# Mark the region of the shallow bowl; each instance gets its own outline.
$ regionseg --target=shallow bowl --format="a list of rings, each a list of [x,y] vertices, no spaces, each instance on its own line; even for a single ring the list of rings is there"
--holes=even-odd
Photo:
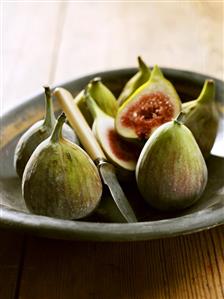
[[[146,205],[139,194],[134,182],[120,182],[137,215],[139,222],[131,224],[121,223],[109,194],[105,190],[102,203],[96,213],[87,219],[80,221],[70,221],[35,215],[28,212],[21,195],[21,182],[17,177],[13,165],[14,150],[19,138],[24,131],[35,122],[43,117],[44,111],[43,93],[34,96],[2,117],[1,122],[1,131],[2,139],[0,150],[0,227],[20,231],[28,232],[37,235],[61,239],[96,240],[107,241],[128,241],[153,239],[173,236],[190,233],[210,228],[224,223],[224,158],[212,154],[207,161],[209,176],[207,187],[202,197],[194,206],[181,212],[169,214],[159,212]],[[222,81],[201,74],[180,70],[163,68],[164,74],[175,86],[182,100],[186,101],[194,99],[199,95],[205,79],[210,78],[216,81],[216,98],[218,106],[223,107],[224,103],[224,90]],[[135,73],[137,69],[123,69],[94,74],[67,82],[60,85],[72,92],[74,96],[95,76],[101,76],[103,81],[117,96],[127,80]],[[55,103],[56,110],[58,110],[57,103]],[[113,220],[117,223],[109,223]]]

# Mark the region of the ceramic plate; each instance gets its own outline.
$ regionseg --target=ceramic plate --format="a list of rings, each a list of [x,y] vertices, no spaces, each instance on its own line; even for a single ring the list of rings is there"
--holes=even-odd
[[[121,223],[109,193],[105,190],[101,205],[95,214],[87,219],[80,221],[70,221],[35,215],[28,212],[21,195],[21,182],[17,177],[13,165],[14,150],[19,138],[24,131],[35,122],[43,117],[44,105],[43,94],[38,94],[2,117],[1,122],[1,136],[2,134],[0,153],[0,226],[9,229],[23,231],[38,235],[61,239],[99,240],[108,241],[120,241],[143,240],[167,237],[189,233],[210,228],[224,223],[224,158],[220,156],[220,152],[224,151],[224,147],[217,141],[210,157],[207,162],[209,175],[207,187],[202,197],[194,206],[179,213],[169,214],[159,212],[146,205],[139,194],[134,183],[126,182],[121,184],[137,215],[139,222],[131,224]],[[182,100],[186,101],[197,98],[205,79],[212,78],[197,73],[163,68],[165,76],[173,82]],[[74,96],[95,76],[101,76],[104,82],[117,96],[127,80],[135,73],[137,69],[124,69],[94,74],[61,84],[60,85],[72,92]],[[223,111],[224,99],[224,90],[222,81],[213,78],[216,83],[216,93],[217,105],[220,111],[220,125]],[[56,102],[54,109],[58,109]]]

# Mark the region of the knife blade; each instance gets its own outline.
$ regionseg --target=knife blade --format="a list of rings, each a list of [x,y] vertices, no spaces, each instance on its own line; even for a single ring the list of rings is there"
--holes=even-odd
[[[114,166],[108,162],[104,154],[93,133],[78,107],[74,102],[71,93],[63,88],[59,87],[55,89],[54,94],[58,101],[62,109],[65,113],[67,118],[74,129],[80,140],[82,144],[85,149],[97,166],[104,184],[108,186],[112,197],[125,221],[129,223],[133,222],[137,222],[137,219],[132,208],[129,203],[117,179]]]
[[[116,204],[122,215],[123,215],[127,222],[137,222],[136,216],[135,215],[117,179],[116,175],[115,168],[112,164],[107,162],[107,161],[102,159],[102,160],[96,162],[98,165],[99,170],[101,175],[101,177],[105,185],[107,185],[113,198],[116,203]]]

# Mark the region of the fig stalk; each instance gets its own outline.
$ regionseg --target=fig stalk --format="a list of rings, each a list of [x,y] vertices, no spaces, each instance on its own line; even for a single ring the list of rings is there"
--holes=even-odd
[[[46,126],[52,128],[54,125],[56,121],[56,119],[54,113],[52,102],[51,91],[49,87],[50,86],[44,86],[45,94],[45,115],[44,119],[43,126]]]

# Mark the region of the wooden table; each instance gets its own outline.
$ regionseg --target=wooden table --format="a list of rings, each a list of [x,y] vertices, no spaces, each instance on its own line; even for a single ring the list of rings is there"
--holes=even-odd
[[[29,299],[82,298],[105,298],[109,299],[120,298],[133,298],[137,299],[148,298],[201,298],[224,298],[224,228],[220,227],[212,230],[187,236],[178,237],[171,239],[131,243],[100,243],[59,241],[20,235],[12,233],[1,232],[0,265],[0,298],[4,299],[13,298]]]
[[[3,96],[1,100],[1,113],[20,103],[22,98],[41,90],[43,84],[52,84],[100,70],[120,68],[136,65],[136,56],[140,54],[148,63],[198,71],[224,79],[223,50],[223,2],[211,2],[193,1],[180,4],[176,2],[150,3],[125,2],[115,3],[69,3],[65,1],[52,3],[28,3],[3,1],[2,5],[3,41]],[[224,298],[224,226],[212,230],[170,239],[131,243],[112,243],[78,242],[53,240],[0,230],[0,298],[40,299],[89,298],[134,298],[138,299],[153,298],[206,298]]]

